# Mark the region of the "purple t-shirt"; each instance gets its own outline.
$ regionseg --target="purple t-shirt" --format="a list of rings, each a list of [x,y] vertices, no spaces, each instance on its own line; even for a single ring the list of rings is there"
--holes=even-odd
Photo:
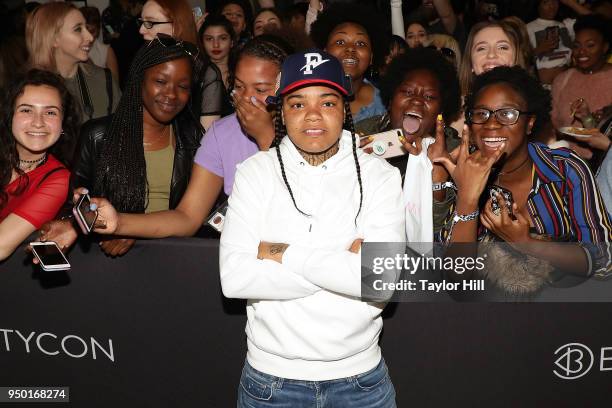
[[[259,151],[258,145],[243,132],[237,119],[236,114],[233,114],[215,121],[213,123],[204,136],[201,145],[196,153],[194,161],[200,166],[224,179],[224,192],[229,196],[232,190],[237,165]]]

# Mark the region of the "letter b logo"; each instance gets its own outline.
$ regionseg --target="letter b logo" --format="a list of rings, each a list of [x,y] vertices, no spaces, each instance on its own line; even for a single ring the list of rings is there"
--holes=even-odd
[[[552,372],[560,378],[568,380],[578,379],[588,373],[592,367],[594,359],[592,351],[586,346],[580,343],[569,343],[558,348],[555,352],[555,356],[561,354],[554,363],[559,369],[559,373],[556,369]]]

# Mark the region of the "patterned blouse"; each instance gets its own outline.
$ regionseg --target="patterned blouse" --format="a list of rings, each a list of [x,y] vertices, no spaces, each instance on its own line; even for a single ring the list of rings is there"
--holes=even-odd
[[[605,205],[612,206],[612,203],[604,203],[594,176],[585,162],[572,151],[564,148],[552,149],[543,144],[529,142],[528,147],[529,155],[533,163],[532,172],[532,187],[527,199],[527,209],[537,234],[550,236],[554,241],[580,242],[587,253],[591,267],[590,273],[598,277],[606,277],[612,273],[610,241],[612,243],[612,221]],[[444,226],[436,238],[441,242],[446,242],[452,227],[453,203],[451,207]],[[478,241],[482,240],[487,233],[487,229],[480,224],[478,231]]]

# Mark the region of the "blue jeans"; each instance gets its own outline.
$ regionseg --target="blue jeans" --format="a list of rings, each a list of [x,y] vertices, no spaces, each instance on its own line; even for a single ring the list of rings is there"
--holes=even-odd
[[[374,369],[358,375],[339,379],[323,381],[308,381],[285,379],[269,375],[256,370],[245,362],[239,386],[237,408],[349,408],[396,408],[395,397],[395,391],[383,359],[379,363]]]

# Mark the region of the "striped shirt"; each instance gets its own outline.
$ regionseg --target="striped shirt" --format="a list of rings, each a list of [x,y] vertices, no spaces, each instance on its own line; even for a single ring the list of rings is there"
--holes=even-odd
[[[580,242],[589,255],[592,273],[598,277],[606,277],[612,273],[610,246],[612,239],[612,222],[593,175],[586,163],[572,151],[564,148],[552,149],[543,144],[529,142],[528,153],[533,163],[532,170],[532,187],[528,196],[526,206],[537,234],[550,236],[554,241]],[[438,237],[443,243],[448,239],[454,208],[453,204],[444,227]],[[487,233],[487,229],[480,224],[478,234],[479,242]]]

